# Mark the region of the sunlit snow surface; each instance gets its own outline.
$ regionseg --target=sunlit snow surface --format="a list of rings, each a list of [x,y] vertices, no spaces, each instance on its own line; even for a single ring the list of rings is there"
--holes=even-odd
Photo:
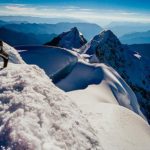
[[[83,150],[88,149],[97,149],[101,150],[100,142],[96,135],[96,133],[76,105],[69,99],[65,93],[57,88],[50,80],[45,74],[45,73],[36,66],[31,66],[24,64],[9,64],[9,68],[0,71],[0,118],[1,122],[0,127],[0,146],[12,150],[57,150],[64,149],[75,150],[79,149]]]

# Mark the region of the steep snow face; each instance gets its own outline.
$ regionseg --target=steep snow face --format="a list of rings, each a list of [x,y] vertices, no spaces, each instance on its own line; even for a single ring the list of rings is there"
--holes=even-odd
[[[144,118],[144,117],[139,108],[139,104],[138,103],[135,95],[128,85],[127,85],[115,70],[103,64],[97,64],[91,65],[82,61],[79,61],[75,66],[70,74],[65,78],[56,83],[57,86],[62,89],[69,92],[69,96],[75,101],[79,101],[85,105],[96,105],[100,103],[111,103],[123,106],[135,112],[140,115]]]
[[[73,150],[80,149],[82,150],[89,149],[93,150],[98,149],[98,150],[102,149],[100,145],[99,140],[96,135],[95,132],[84,117],[81,112],[75,104],[69,99],[65,93],[54,86],[50,80],[45,74],[42,70],[35,66],[31,66],[24,64],[11,64],[7,68],[0,71],[0,110],[0,143],[1,149],[19,150],[23,149],[34,150],[48,150],[52,149],[59,150],[66,149]]]
[[[134,91],[135,92],[139,102],[141,104],[141,108],[148,118],[149,120],[150,118],[149,106],[150,94],[150,65],[149,67],[150,62],[142,56],[138,58],[136,53],[131,51],[130,50],[127,46],[122,45],[117,38],[112,32],[108,30],[109,31],[104,31],[98,35],[94,37],[92,41],[87,44],[89,46],[82,47],[82,52],[87,53],[93,55],[93,59],[92,57],[91,60],[92,63],[95,59],[96,61],[95,56],[98,58],[98,62],[104,63],[114,68],[125,80]]]
[[[9,57],[9,62],[17,64],[23,64],[24,62],[16,50],[12,47],[4,42],[2,42],[2,49],[6,52],[8,53]]]
[[[79,48],[88,42],[86,40],[84,37],[81,32],[80,33],[76,27],[75,27],[73,28],[69,31],[67,32],[63,32],[63,33],[59,35],[51,41],[45,44],[46,45],[51,46],[55,46],[65,48],[73,50],[71,49],[75,48]]]
[[[85,53],[91,55],[95,53],[96,53],[96,51],[99,45],[100,45],[107,42],[109,37],[109,42],[112,42],[110,43],[114,45],[111,46],[119,46],[121,45],[120,41],[116,38],[113,38],[116,36],[109,30],[105,31],[104,29],[104,31],[94,37],[92,40],[82,47],[81,47],[80,51],[81,53]]]
[[[55,47],[43,46],[22,46],[20,47],[16,47],[16,49],[20,50],[20,55],[22,56],[26,63],[31,64],[35,64],[42,68],[53,81],[54,82],[58,81],[59,80],[65,76],[71,71],[73,66],[75,65],[78,60],[74,52],[69,51],[66,49],[59,48]]]

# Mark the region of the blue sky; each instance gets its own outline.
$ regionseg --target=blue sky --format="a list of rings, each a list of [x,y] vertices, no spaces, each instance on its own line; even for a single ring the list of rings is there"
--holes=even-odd
[[[150,22],[150,0],[0,0],[0,15],[28,15],[32,16],[49,17],[55,17],[72,18],[84,20],[104,24],[114,21],[145,22]]]

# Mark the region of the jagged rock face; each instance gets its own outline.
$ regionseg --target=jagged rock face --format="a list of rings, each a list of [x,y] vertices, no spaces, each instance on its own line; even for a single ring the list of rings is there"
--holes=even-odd
[[[109,65],[115,69],[133,89],[137,97],[141,107],[141,109],[150,121],[150,112],[149,108],[150,98],[150,72],[149,61],[134,52],[130,51],[131,50],[127,47],[129,46],[122,45],[116,36],[109,30],[108,31],[104,31],[98,35],[94,37],[92,41],[85,45],[81,50],[82,52],[93,55],[93,57],[97,57],[99,61],[100,62]]]
[[[51,46],[55,46],[69,49],[78,48],[79,48],[88,42],[86,40],[83,36],[78,30],[75,26],[74,28],[73,28],[69,31],[68,32],[64,32],[56,37],[51,41],[45,44],[46,45]]]
[[[120,46],[121,45],[120,41],[116,38],[114,40],[114,36],[115,36],[109,29],[106,33],[105,31],[100,33],[100,34],[95,36],[92,40],[81,48],[82,51],[84,51],[84,53],[92,55],[93,54],[94,54],[99,45],[103,45],[101,44],[108,42],[109,45],[110,43],[112,47],[116,46]],[[109,41],[108,39],[109,37]]]

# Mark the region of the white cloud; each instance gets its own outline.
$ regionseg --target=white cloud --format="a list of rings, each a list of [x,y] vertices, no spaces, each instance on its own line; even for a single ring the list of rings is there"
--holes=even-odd
[[[8,5],[0,5],[0,14],[3,15],[28,15],[33,16],[48,17],[52,18],[57,17],[62,17],[80,19],[91,22],[106,24],[113,21],[122,21],[141,22],[149,22],[150,24],[150,20],[149,16],[150,14],[133,12],[129,12],[117,10],[111,10],[99,9],[101,10],[83,8],[71,6],[66,7],[62,6],[63,7],[42,6],[34,6],[30,5],[14,4],[16,5],[10,4],[6,4]]]
[[[5,6],[6,9],[12,11],[32,11],[30,10],[34,11],[35,9],[36,8],[25,7],[24,5],[20,5],[16,4],[18,5],[11,5]]]

